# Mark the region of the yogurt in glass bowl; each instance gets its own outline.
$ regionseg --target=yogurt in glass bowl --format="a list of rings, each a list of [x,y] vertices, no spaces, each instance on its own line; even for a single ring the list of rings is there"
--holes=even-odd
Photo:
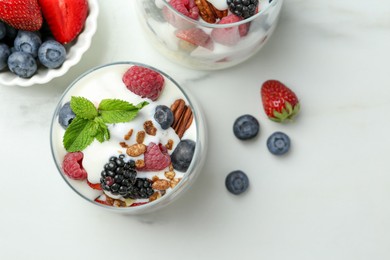
[[[275,30],[282,6],[284,0],[244,0],[240,2],[258,2],[254,14],[245,18],[234,13],[228,7],[228,0],[136,0],[137,13],[148,40],[160,53],[177,63],[192,69],[203,70],[218,70],[234,66],[243,62],[257,53],[265,44]]]
[[[51,152],[58,171],[67,184],[80,196],[95,205],[118,212],[133,214],[147,213],[166,206],[184,192],[195,180],[202,169],[206,155],[206,128],[202,113],[194,98],[174,80],[162,71],[144,64],[132,62],[118,62],[94,68],[83,74],[68,87],[60,99],[53,116],[50,133]]]

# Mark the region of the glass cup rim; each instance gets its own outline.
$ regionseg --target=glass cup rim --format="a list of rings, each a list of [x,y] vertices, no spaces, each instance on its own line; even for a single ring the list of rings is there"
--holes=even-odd
[[[238,22],[225,24],[213,24],[201,21],[202,20],[195,20],[181,13],[174,8],[170,5],[168,0],[161,0],[165,7],[169,8],[171,11],[181,18],[187,21],[192,23],[203,27],[207,27],[212,29],[217,28],[231,28],[229,27],[237,26],[248,23],[254,20],[258,17],[263,16],[263,14],[267,12],[268,9],[277,4],[277,3],[282,0],[274,0],[265,8],[259,11],[259,12],[252,16],[246,19],[244,19]],[[151,0],[147,0],[145,1],[149,1]]]
[[[185,90],[170,76],[166,73],[150,65],[138,62],[130,61],[118,61],[101,65],[88,69],[69,84],[58,100],[58,102],[53,114],[50,127],[50,145],[52,157],[59,174],[73,191],[87,201],[95,205],[112,211],[123,213],[142,213],[142,211],[148,212],[148,210],[152,210],[157,204],[161,204],[173,196],[179,191],[179,193],[183,193],[186,187],[184,186],[187,182],[192,174],[196,172],[196,159],[200,160],[201,152],[201,146],[205,144],[199,144],[201,140],[200,135],[200,126],[199,124],[201,121],[198,114],[199,111],[195,103]],[[192,161],[189,167],[181,180],[170,193],[161,197],[156,200],[132,207],[115,207],[102,204],[88,198],[76,189],[69,181],[63,172],[60,164],[57,159],[53,142],[53,129],[56,122],[59,110],[62,106],[63,99],[72,88],[82,79],[92,73],[103,68],[116,65],[135,65],[148,68],[160,73],[174,84],[184,96],[188,102],[190,107],[197,108],[192,110],[195,123],[196,121],[196,131],[197,133],[195,142],[196,142],[195,150]]]

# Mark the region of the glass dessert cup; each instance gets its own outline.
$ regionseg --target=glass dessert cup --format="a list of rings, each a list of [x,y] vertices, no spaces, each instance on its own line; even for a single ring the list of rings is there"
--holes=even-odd
[[[192,96],[168,75],[150,66],[133,62],[118,62],[94,68],[86,72],[76,79],[63,93],[53,115],[50,132],[50,140],[52,155],[56,166],[60,174],[71,189],[84,199],[97,206],[116,212],[134,215],[148,213],[164,207],[172,202],[187,190],[196,179],[202,169],[206,155],[206,128],[202,113]],[[78,162],[86,172],[88,177],[84,179],[75,179],[66,172],[64,159],[67,155],[79,153],[64,148],[65,144],[63,140],[66,129],[59,122],[61,108],[75,97],[82,97],[89,100],[100,109],[99,103],[104,99],[120,99],[135,104],[145,101],[149,103],[139,110],[135,118],[128,122],[109,125],[110,139],[103,142],[95,140],[81,152],[84,158],[78,158]],[[110,193],[103,189],[102,179],[105,166],[113,156],[117,158],[121,156],[127,163],[131,160],[136,163],[137,178],[148,179],[148,182],[155,184],[158,179],[164,184],[168,183],[170,187],[153,187],[153,195],[147,198],[125,198],[120,195]],[[139,167],[149,166],[146,156],[147,151],[143,154],[134,155],[128,152],[129,148],[140,144],[149,149],[149,145],[154,142],[164,146],[165,153],[172,157],[175,150],[183,140],[191,140],[195,142],[195,148],[185,170],[174,167],[173,158],[169,166],[156,170],[139,170],[138,161],[145,163]],[[139,96],[127,89],[122,77],[127,70],[134,66],[143,67],[159,73],[164,79],[164,87],[159,97],[155,101]],[[170,106],[178,100],[182,100],[184,107],[192,112],[192,119],[188,128],[179,136],[174,125],[165,130],[153,118],[157,106],[162,105]],[[149,132],[141,122],[151,121],[154,126],[155,134]],[[139,142],[138,133],[147,131],[144,138]],[[178,109],[175,110],[171,107],[176,116]]]
[[[202,19],[194,20],[179,12],[170,5],[168,0],[136,0],[137,10],[138,16],[150,43],[162,54],[174,62],[192,69],[201,70],[218,70],[234,66],[243,62],[251,57],[259,51],[265,44],[275,29],[283,2],[283,0],[274,0],[269,3],[269,0],[260,0],[258,13],[248,18],[238,22],[222,24],[214,23],[208,23]]]

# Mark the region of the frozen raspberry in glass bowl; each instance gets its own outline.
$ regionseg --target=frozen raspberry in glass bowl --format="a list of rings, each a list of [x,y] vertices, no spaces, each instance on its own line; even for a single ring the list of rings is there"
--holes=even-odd
[[[50,140],[53,159],[60,174],[65,181],[78,195],[95,205],[118,212],[133,214],[147,213],[166,206],[181,195],[195,180],[201,171],[206,155],[205,143],[206,139],[205,123],[199,106],[191,95],[169,76],[163,72],[147,65],[133,62],[118,62],[94,68],[84,73],[67,88],[59,101],[52,118]]]
[[[203,70],[217,70],[227,68],[242,63],[257,53],[265,44],[275,30],[281,9],[284,0],[165,0],[136,0],[134,4],[136,5],[139,18],[149,41],[159,52],[174,62],[192,69]]]

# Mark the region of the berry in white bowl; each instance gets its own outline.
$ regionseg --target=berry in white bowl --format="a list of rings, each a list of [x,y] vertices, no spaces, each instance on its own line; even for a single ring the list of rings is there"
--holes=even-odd
[[[4,46],[0,50],[0,65],[7,65],[0,67],[0,85],[28,87],[47,83],[53,79],[62,76],[68,72],[70,68],[77,64],[81,59],[83,55],[89,48],[91,44],[92,38],[97,29],[97,20],[99,9],[97,0],[65,0],[67,8],[61,8],[59,0],[31,0],[22,2],[0,3],[0,10],[6,8],[14,10],[11,14],[0,11],[0,24],[4,25],[6,34],[0,41],[4,45],[8,45],[9,53]],[[14,57],[13,64],[11,69],[8,63],[8,58],[16,52],[28,52],[33,47],[33,58],[36,64],[36,70],[33,65],[26,64]],[[22,34],[32,35],[37,35],[39,38],[38,42],[29,42],[36,36],[28,37]],[[59,11],[67,13],[65,20],[58,18]],[[14,46],[17,37],[21,37],[20,34],[22,35],[21,41],[17,41],[18,46]],[[57,43],[47,45],[46,41],[55,42]],[[17,10],[26,10],[22,12],[18,12]],[[57,46],[62,45],[63,49]],[[40,55],[38,55],[41,45]],[[16,57],[24,56],[23,54]],[[2,49],[5,53],[1,53]],[[37,50],[34,49],[38,46]]]

